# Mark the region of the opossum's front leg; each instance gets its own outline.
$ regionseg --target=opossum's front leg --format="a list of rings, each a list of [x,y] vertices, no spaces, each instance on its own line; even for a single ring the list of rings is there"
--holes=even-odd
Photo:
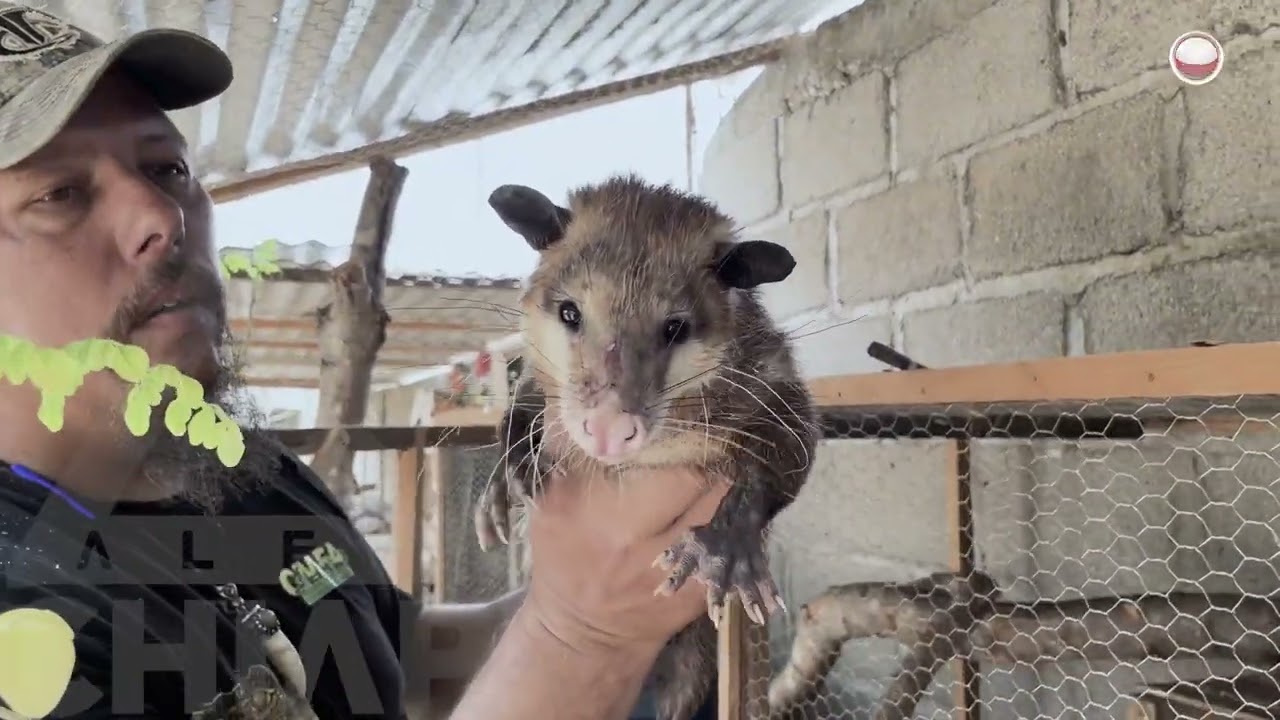
[[[735,444],[726,454],[725,460],[712,470],[734,481],[708,524],[694,528],[656,560],[671,573],[659,590],[669,594],[679,589],[691,577],[696,577],[708,587],[708,615],[718,625],[727,592],[736,591],[748,616],[761,625],[772,610],[782,608],[782,600],[770,572],[765,549],[765,529],[774,516],[794,499],[808,476],[818,437],[818,427],[807,390],[800,383],[784,383],[750,394],[754,407],[744,405],[745,412],[731,414],[740,421],[744,416],[754,419],[733,436]]]
[[[748,615],[759,624],[765,622],[766,612],[781,606],[780,596],[771,576],[764,550],[765,517],[763,495],[752,481],[736,483],[728,492],[708,524],[693,528],[679,541],[663,553],[658,562],[671,573],[659,590],[667,595],[677,590],[691,577],[696,577],[707,585],[709,614],[714,624],[718,625],[728,591],[737,592]]]
[[[500,542],[507,543],[510,538],[510,513],[513,495],[522,500],[533,495],[543,482],[544,468],[540,458],[545,397],[532,380],[525,378],[520,381],[499,427],[500,442],[503,452],[501,476],[489,482],[477,504],[474,517],[477,535],[482,549],[486,551]]]

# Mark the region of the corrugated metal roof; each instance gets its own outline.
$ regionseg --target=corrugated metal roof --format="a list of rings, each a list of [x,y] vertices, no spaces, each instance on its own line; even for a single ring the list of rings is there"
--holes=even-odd
[[[794,33],[831,0],[249,0],[26,0],[28,4],[61,14],[107,40],[147,27],[168,26],[198,31],[227,50],[236,66],[236,82],[219,100],[174,115],[194,149],[207,184],[224,198],[246,191],[245,180],[271,175],[301,178],[358,164],[372,151],[398,155],[482,134],[640,89],[651,91],[729,72],[770,59],[777,49],[760,46]]]
[[[519,279],[415,274],[387,278],[383,301],[392,320],[373,372],[374,384],[395,384],[404,373],[449,364],[457,355],[484,350],[488,342],[506,338],[517,330],[522,283]],[[228,281],[228,318],[246,364],[245,373],[252,385],[263,387],[316,387],[320,364],[316,311],[330,301],[331,248],[317,243],[278,246],[280,274],[258,280],[237,276]],[[221,253],[242,252],[241,248],[224,248]]]

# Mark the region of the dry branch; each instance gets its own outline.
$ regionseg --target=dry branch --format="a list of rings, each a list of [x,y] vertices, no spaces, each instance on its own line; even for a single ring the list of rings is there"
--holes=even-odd
[[[992,580],[978,573],[968,580],[945,572],[908,584],[858,583],[833,587],[807,603],[798,614],[796,634],[788,664],[769,686],[770,707],[775,714],[809,697],[839,659],[842,645],[853,638],[893,638],[913,650],[883,702],[878,718],[909,717],[898,712],[913,709],[937,670],[950,657],[965,656],[995,664],[1059,662],[1078,660],[1110,661],[1222,657],[1264,670],[1280,663],[1280,599],[1191,593],[1020,604],[996,600]]]
[[[370,161],[371,172],[359,215],[349,259],[333,270],[332,277],[332,300],[318,312],[319,344],[321,357],[317,426],[331,428],[314,457],[311,467],[339,498],[344,499],[354,493],[353,454],[343,426],[364,424],[374,363],[385,340],[389,318],[382,301],[385,279],[385,256],[392,229],[394,214],[408,171],[389,159],[377,157]]]

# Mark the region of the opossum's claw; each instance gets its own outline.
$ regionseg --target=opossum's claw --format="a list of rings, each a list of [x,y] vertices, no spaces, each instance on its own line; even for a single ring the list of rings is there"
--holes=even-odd
[[[654,561],[670,573],[657,590],[657,594],[670,595],[684,585],[691,576],[707,585],[708,617],[717,625],[723,614],[725,598],[729,591],[736,592],[748,617],[758,624],[764,624],[771,613],[781,607],[781,600],[770,573],[759,533],[753,533],[737,528],[712,525],[694,528]]]
[[[486,552],[500,543],[507,544],[509,536],[509,493],[506,481],[496,481],[488,485],[476,507],[474,515],[477,536],[481,549]]]

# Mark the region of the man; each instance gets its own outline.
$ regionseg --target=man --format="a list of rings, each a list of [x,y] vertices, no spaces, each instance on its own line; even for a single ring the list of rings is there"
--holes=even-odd
[[[393,586],[370,549],[310,471],[257,428],[228,349],[223,289],[215,265],[210,198],[195,177],[184,141],[162,111],[196,105],[225,91],[233,76],[229,59],[197,35],[152,30],[107,46],[50,14],[0,1],[0,333],[49,348],[100,336],[144,348],[153,364],[168,363],[200,383],[206,397],[240,418],[248,450],[238,466],[228,471],[211,453],[165,431],[165,403],[139,438],[121,420],[129,386],[109,371],[90,374],[66,404],[64,425],[54,433],[37,419],[42,396],[31,384],[0,383],[0,706],[13,713],[55,717],[398,718],[428,697],[433,683],[470,680],[452,718],[624,718],[635,704],[644,678],[665,640],[705,610],[703,594],[690,586],[671,598],[653,596],[662,576],[650,563],[685,527],[708,520],[723,489],[707,492],[699,477],[670,472],[620,486],[580,477],[558,477],[530,522],[536,575],[526,592],[483,606],[419,608]],[[61,658],[62,635],[73,637],[74,659]]]

